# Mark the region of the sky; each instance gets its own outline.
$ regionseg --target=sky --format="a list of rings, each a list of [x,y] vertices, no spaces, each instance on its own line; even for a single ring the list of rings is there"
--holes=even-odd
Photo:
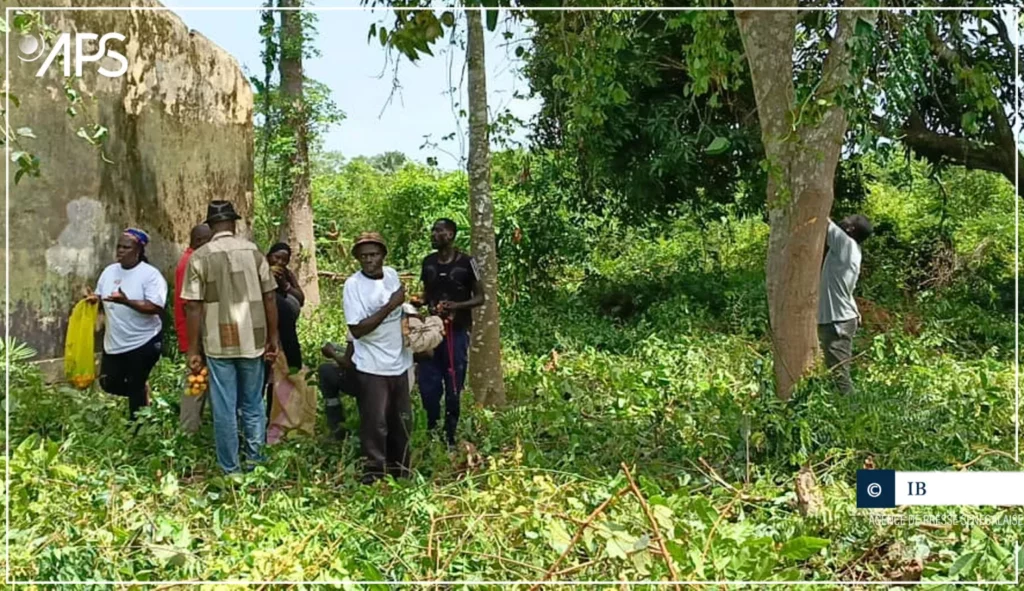
[[[442,137],[461,130],[463,139],[469,127],[466,119],[458,120],[452,106],[453,99],[465,105],[465,51],[458,46],[433,48],[436,57],[425,56],[415,64],[397,54],[389,55],[376,40],[368,44],[367,37],[371,24],[382,23],[390,29],[395,13],[377,10],[318,11],[316,46],[321,54],[304,62],[306,76],[326,84],[331,90],[333,100],[345,114],[345,119],[325,135],[325,150],[340,152],[346,158],[377,155],[389,151],[400,151],[410,158],[422,162],[433,155],[441,168],[452,169],[465,165],[458,160],[468,154],[466,140],[442,141]],[[198,31],[235,57],[248,75],[264,76],[260,55],[262,40],[259,34],[260,14],[258,10],[188,10],[188,7],[259,7],[258,0],[168,0],[167,4],[183,19],[187,26]],[[488,96],[492,117],[506,108],[526,122],[540,109],[539,100],[514,99],[514,92],[528,93],[528,83],[517,73],[518,63],[514,53],[516,47],[503,37],[504,24],[493,33],[485,30]],[[318,0],[313,7],[358,7],[358,0]],[[400,87],[391,100],[394,64],[399,58],[397,79]],[[514,42],[526,37],[521,28],[512,28]],[[426,136],[441,146],[422,148]],[[453,86],[458,88],[458,98],[454,99],[446,90]],[[525,130],[512,139],[526,141]]]

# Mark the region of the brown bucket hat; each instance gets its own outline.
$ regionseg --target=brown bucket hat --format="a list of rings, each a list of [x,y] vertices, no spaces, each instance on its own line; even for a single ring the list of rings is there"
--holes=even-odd
[[[387,254],[388,249],[380,233],[376,232],[363,232],[358,236],[353,245],[351,251],[352,255],[355,256],[355,252],[358,247],[363,244],[376,244],[380,246],[384,249],[384,253]]]

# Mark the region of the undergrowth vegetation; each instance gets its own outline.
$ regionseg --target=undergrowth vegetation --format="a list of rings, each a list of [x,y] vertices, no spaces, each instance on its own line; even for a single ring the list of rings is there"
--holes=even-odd
[[[773,388],[763,266],[768,227],[759,219],[732,217],[702,222],[690,216],[639,227],[569,210],[544,183],[545,162],[535,163],[530,183],[515,181],[522,155],[506,154],[495,160],[502,286],[503,353],[510,404],[504,409],[479,409],[466,396],[458,451],[452,456],[425,435],[425,416],[416,401],[412,480],[360,487],[357,441],[295,438],[269,449],[269,462],[237,480],[218,475],[208,410],[195,437],[177,431],[178,397],[183,388],[184,360],[174,352],[161,360],[151,380],[155,404],[142,412],[144,427],[133,436],[120,399],[46,383],[20,353],[10,371],[10,576],[20,580],[513,580],[647,580],[676,576],[686,580],[871,580],[992,581],[1012,579],[1024,518],[1020,509],[921,507],[873,513],[855,508],[855,470],[868,466],[898,470],[1016,470],[1014,421],[1012,191],[990,175],[951,170],[942,177],[944,194],[933,190],[926,167],[875,163],[865,202],[838,206],[866,211],[880,232],[866,247],[862,289],[865,323],[855,342],[855,396],[843,398],[820,373],[803,382],[788,405],[778,401]],[[392,244],[390,264],[412,273],[429,247],[426,227],[440,215],[465,220],[465,178],[411,165],[389,174],[357,160],[321,172],[316,181],[316,212],[323,267],[338,274],[353,270],[343,246],[360,229],[380,229]],[[323,306],[300,326],[306,364],[317,367],[321,342],[344,338],[338,281],[323,279]],[[793,488],[801,465],[814,471],[825,507],[816,517],[803,517]],[[345,400],[350,429],[358,424],[352,399]]]

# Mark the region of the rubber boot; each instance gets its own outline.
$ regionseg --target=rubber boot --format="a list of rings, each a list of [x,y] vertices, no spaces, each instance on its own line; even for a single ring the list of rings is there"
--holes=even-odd
[[[340,398],[325,398],[325,415],[328,431],[333,436],[335,440],[340,441],[346,438],[347,432],[343,425],[344,419],[344,413]]]

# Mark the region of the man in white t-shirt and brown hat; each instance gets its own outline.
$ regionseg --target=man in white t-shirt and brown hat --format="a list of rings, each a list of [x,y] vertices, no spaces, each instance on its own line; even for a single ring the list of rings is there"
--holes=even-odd
[[[408,375],[413,362],[411,349],[405,346],[402,329],[403,305],[406,295],[396,270],[383,264],[388,250],[379,233],[367,232],[359,235],[351,252],[361,265],[361,270],[348,278],[344,284],[343,305],[347,326],[353,338],[353,362],[355,366],[355,380],[358,385],[358,406],[360,417],[360,443],[365,462],[362,484],[371,484],[389,474],[396,477],[408,476],[409,470],[409,442],[412,426],[412,412]]]

